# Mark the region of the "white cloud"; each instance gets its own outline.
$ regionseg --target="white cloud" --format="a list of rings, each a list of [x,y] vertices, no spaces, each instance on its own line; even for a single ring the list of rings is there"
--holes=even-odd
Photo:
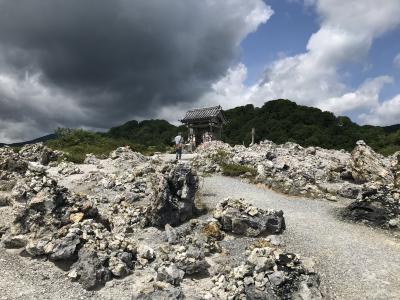
[[[303,2],[307,6],[314,5],[321,19],[320,29],[310,37],[307,46],[307,52],[290,57],[286,57],[273,62],[266,71],[263,79],[255,85],[247,88],[243,85],[244,75],[243,66],[233,69],[236,74],[228,73],[225,79],[221,79],[218,83],[223,85],[223,90],[213,88],[215,100],[223,103],[229,102],[232,98],[234,103],[249,102],[259,105],[271,99],[284,98],[293,100],[298,103],[317,107],[338,113],[361,112],[366,112],[379,105],[379,95],[382,88],[385,84],[392,82],[392,78],[385,76],[369,79],[355,89],[346,85],[342,79],[341,69],[349,64],[359,64],[362,69],[374,39],[395,28],[400,24],[400,0],[384,0],[380,1],[370,0],[361,1],[357,0],[315,0]],[[212,99],[213,97],[208,95],[207,99]],[[220,99],[225,95],[228,99]]]
[[[368,113],[362,114],[360,117],[361,122],[365,124],[380,125],[388,125],[399,124],[400,118],[400,95],[398,95],[393,98],[378,105],[374,108]]]
[[[393,78],[386,76],[383,76],[372,79],[367,79],[358,89],[353,92],[350,92],[338,97],[329,98],[320,104],[319,107],[324,110],[333,111],[339,114],[343,114],[349,112],[354,111],[360,108],[364,109],[368,109],[373,108],[379,105],[379,95],[381,90],[384,85],[389,83],[393,83]]]

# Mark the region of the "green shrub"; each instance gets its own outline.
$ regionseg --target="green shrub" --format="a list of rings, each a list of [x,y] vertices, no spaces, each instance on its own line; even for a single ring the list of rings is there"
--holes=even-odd
[[[226,163],[226,162],[230,155],[229,154],[229,153],[224,150],[220,149],[216,151],[218,152],[216,153],[211,155],[211,158],[215,163],[220,164]]]
[[[91,153],[101,158],[104,158],[108,156],[110,152],[121,146],[129,146],[134,151],[136,151],[146,155],[151,155],[155,152],[164,150],[163,146],[158,145],[156,146],[147,146],[135,144],[126,139],[111,138],[100,133],[91,132],[80,129],[58,129],[56,132],[56,139],[48,141],[47,144],[50,148],[66,152],[66,160],[76,163],[82,163],[84,160],[87,154]]]
[[[223,163],[219,165],[221,166],[223,175],[235,177],[235,176],[239,176],[245,174],[249,172],[253,176],[257,175],[256,174],[256,170],[253,168],[248,166],[237,164],[227,163]]]
[[[22,147],[23,146],[13,146],[12,149],[14,153],[19,153]]]

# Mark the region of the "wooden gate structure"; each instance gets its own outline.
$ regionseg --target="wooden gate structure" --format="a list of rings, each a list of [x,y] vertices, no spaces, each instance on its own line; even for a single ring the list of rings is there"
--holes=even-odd
[[[213,140],[220,140],[222,135],[223,125],[227,124],[227,120],[224,115],[223,110],[221,106],[216,106],[212,107],[202,108],[197,109],[189,110],[186,114],[184,118],[179,120],[188,127],[189,131],[189,135],[188,139],[195,147],[202,143]]]

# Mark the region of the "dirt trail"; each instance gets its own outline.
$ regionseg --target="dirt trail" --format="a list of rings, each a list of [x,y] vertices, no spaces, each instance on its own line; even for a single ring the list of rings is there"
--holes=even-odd
[[[400,242],[386,233],[363,225],[344,222],[337,217],[337,210],[345,204],[331,202],[324,200],[315,200],[290,197],[283,195],[239,181],[241,180],[220,176],[205,178],[202,187],[203,201],[210,207],[214,206],[217,202],[226,197],[241,197],[258,207],[280,209],[284,210],[287,228],[283,235],[287,250],[306,256],[314,257],[316,261],[316,269],[320,273],[324,291],[328,299],[400,299]]]

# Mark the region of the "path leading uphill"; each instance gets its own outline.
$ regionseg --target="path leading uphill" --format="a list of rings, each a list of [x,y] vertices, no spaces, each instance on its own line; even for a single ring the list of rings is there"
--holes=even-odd
[[[283,210],[286,222],[287,228],[283,235],[287,250],[305,256],[314,257],[316,264],[316,270],[321,276],[321,281],[323,290],[328,299],[400,299],[400,243],[383,231],[373,229],[361,224],[355,224],[342,221],[337,216],[337,209],[345,204],[335,203],[324,200],[314,200],[282,195],[269,190],[259,188],[254,185],[244,183],[237,179],[220,176],[206,177],[201,185],[202,200],[211,208],[222,199],[230,196],[236,198],[244,198],[249,202],[261,208],[271,208]]]

